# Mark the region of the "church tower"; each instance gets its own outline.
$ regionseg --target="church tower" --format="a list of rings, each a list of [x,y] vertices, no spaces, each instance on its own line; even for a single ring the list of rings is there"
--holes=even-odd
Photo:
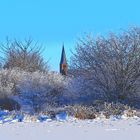
[[[66,61],[66,56],[64,46],[63,44],[61,57],[60,66],[60,73],[63,75],[67,75],[68,68],[67,59]]]

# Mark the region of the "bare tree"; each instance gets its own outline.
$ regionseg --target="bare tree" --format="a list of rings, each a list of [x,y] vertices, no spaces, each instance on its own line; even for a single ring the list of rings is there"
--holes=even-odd
[[[0,46],[0,50],[1,52],[4,56],[4,68],[12,68],[17,67],[21,69],[26,71],[33,72],[38,70],[43,71],[48,69],[48,65],[47,62],[44,61],[41,55],[42,52],[44,48],[40,45],[36,43],[35,43],[30,39],[22,41],[16,41],[18,40],[11,41],[8,39],[7,39],[5,44],[1,44]]]
[[[90,36],[88,36],[80,40],[77,45],[76,50],[71,59],[71,68],[76,74],[77,75],[84,75],[87,80],[88,83],[91,84],[94,90],[98,91],[98,93],[102,93],[103,97],[109,100],[114,101],[112,100],[117,100],[121,101],[126,99],[127,97],[131,97],[135,95],[138,95],[140,91],[139,85],[140,75],[140,28],[133,28],[127,31],[126,31],[119,35],[111,34],[108,38],[100,37],[95,40]],[[90,91],[93,92],[93,90]]]

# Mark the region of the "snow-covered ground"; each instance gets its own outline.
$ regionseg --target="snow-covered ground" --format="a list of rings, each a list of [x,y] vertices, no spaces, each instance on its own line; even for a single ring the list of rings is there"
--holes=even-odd
[[[91,121],[87,120],[84,121],[72,119],[68,119],[67,121],[56,121],[36,122],[32,122],[28,123],[24,122],[9,123],[1,124],[0,127],[0,140],[139,140],[140,138],[140,118],[119,119],[117,120],[113,118],[108,120],[104,119],[96,119]]]

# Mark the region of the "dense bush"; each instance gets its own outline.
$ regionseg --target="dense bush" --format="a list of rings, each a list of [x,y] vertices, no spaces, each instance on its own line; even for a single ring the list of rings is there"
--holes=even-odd
[[[96,87],[91,83],[90,82],[86,77],[82,75],[78,76],[77,75],[68,79],[68,83],[66,89],[64,93],[64,96],[66,96],[66,98],[69,102],[69,103],[73,104],[77,103],[75,104],[85,104],[87,105],[92,104],[94,98],[94,100],[100,99],[104,99],[103,98],[101,94],[99,94],[99,89],[96,93]]]
[[[44,108],[44,111],[47,107],[47,105],[50,106],[58,106],[60,103],[60,101],[63,97],[63,92],[65,88],[66,86],[67,88],[67,78],[66,78],[61,75],[57,73],[51,72],[31,72],[26,72],[19,69],[7,69],[3,70],[0,70],[0,98],[8,98],[15,97],[21,100],[22,101],[21,104],[26,104],[36,111],[42,111]]]
[[[35,111],[41,111],[46,109],[48,105],[49,106],[59,106],[61,98],[62,98],[64,89],[67,83],[65,78],[61,75],[56,73],[47,73],[36,72],[29,74],[26,78],[25,76],[23,80],[18,83],[17,88],[20,94],[20,97],[24,100],[30,104],[31,108],[32,106]]]

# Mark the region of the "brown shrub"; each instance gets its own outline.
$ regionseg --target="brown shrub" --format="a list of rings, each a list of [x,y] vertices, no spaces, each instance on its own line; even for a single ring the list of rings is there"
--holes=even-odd
[[[120,116],[124,114],[124,111],[127,111],[127,115],[128,117],[135,116],[136,116],[136,112],[129,107],[129,106],[119,103],[108,103],[104,102],[106,103],[98,103],[93,105],[95,106],[90,106],[76,105],[67,107],[66,109],[68,112],[68,114],[73,116],[79,119],[94,119],[98,117],[102,114],[104,115],[106,119],[109,119],[111,115],[116,116]]]
[[[68,114],[74,114],[72,115],[76,117],[76,118],[84,120],[85,119],[94,119],[98,116],[98,112],[96,112],[96,111],[93,107],[79,106],[76,105],[70,108],[66,108],[70,111],[67,112],[71,112]]]
[[[124,110],[124,114],[128,117],[131,117],[138,116],[137,113],[138,115],[137,111],[130,108],[131,109],[129,109],[125,111]]]

